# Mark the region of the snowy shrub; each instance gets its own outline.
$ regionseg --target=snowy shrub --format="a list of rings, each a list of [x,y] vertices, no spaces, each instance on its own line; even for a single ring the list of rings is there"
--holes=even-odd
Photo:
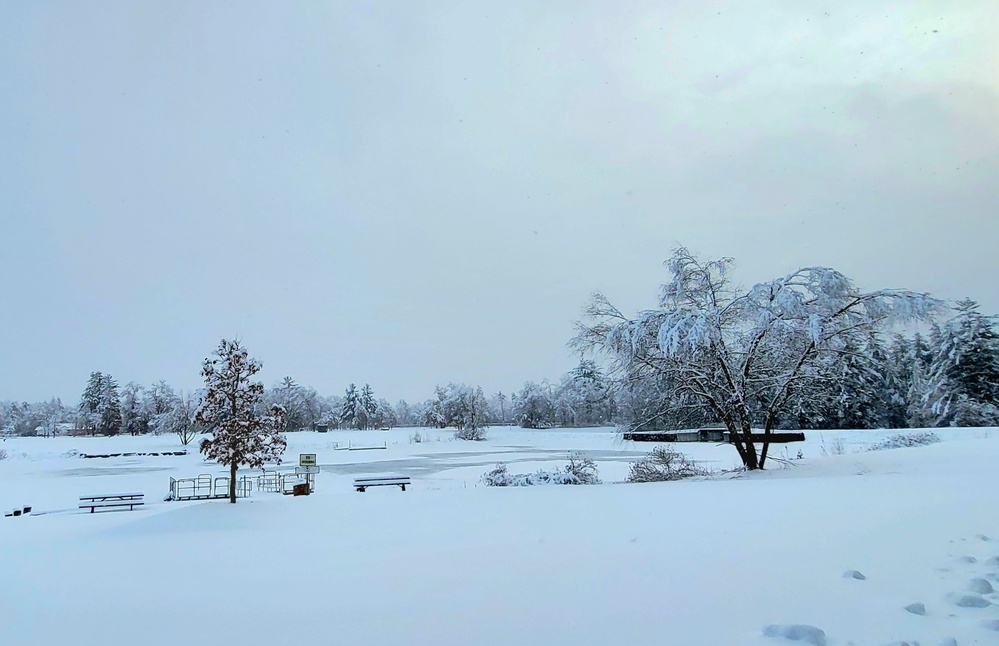
[[[482,441],[486,439],[486,429],[481,427],[466,427],[464,428],[458,428],[454,434],[455,439],[477,441]]]
[[[570,474],[576,478],[579,484],[599,484],[600,482],[596,465],[592,459],[586,457],[579,453],[571,453],[569,456],[569,462],[565,469],[566,473]]]
[[[570,459],[570,463],[565,470],[558,468],[551,472],[540,469],[536,472],[531,474],[509,474],[507,467],[504,463],[498,463],[493,469],[482,476],[481,481],[487,486],[527,486],[565,484],[567,485],[600,484],[596,466],[591,459],[574,454]]]
[[[503,462],[495,464],[497,465],[490,471],[481,476],[481,481],[487,486],[508,486],[510,477],[507,470],[507,466]]]
[[[672,481],[707,474],[707,470],[700,466],[695,462],[669,445],[655,447],[647,457],[631,464],[628,482],[653,482]]]
[[[427,437],[423,435],[418,431],[410,435],[409,439],[410,443],[422,443],[426,441]]]
[[[923,446],[940,442],[940,438],[933,432],[927,431],[925,432],[919,432],[900,434],[895,435],[885,439],[869,447],[867,451],[874,451],[910,447]]]

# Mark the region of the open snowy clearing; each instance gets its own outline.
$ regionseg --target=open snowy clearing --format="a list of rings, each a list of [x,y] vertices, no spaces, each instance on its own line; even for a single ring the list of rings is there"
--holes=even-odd
[[[493,428],[486,443],[452,441],[448,432],[420,430],[428,442],[410,443],[414,428],[389,431],[289,434],[288,460],[294,464],[299,453],[317,453],[322,469],[314,496],[296,498],[259,492],[233,506],[223,502],[161,502],[170,478],[224,473],[196,454],[81,459],[77,453],[164,452],[180,448],[175,437],[10,439],[0,445],[10,457],[0,462],[0,509],[32,505],[32,516],[0,520],[0,619],[4,644],[269,644],[300,640],[352,644],[592,644],[765,645],[822,643],[819,628],[830,646],[898,644],[999,644],[999,588],[998,433],[989,429],[938,429],[942,444],[877,452],[858,452],[890,434],[881,432],[810,432],[805,443],[788,445],[787,455],[805,454],[789,468],[664,484],[621,484],[630,463],[653,446],[619,441],[611,429],[532,431]],[[477,478],[500,460],[515,474],[563,465],[570,449],[595,458],[605,485],[486,489]],[[132,512],[81,513],[76,507],[79,495],[142,490],[148,504]],[[737,465],[732,447],[685,443],[676,447],[719,470]],[[356,494],[349,484],[357,474],[411,475],[410,491],[387,486]],[[334,450],[347,443],[386,449]]]

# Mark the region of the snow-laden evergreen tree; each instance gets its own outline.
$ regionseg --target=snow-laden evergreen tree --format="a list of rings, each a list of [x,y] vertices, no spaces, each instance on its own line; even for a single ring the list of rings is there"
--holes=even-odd
[[[118,391],[117,381],[109,374],[103,374],[101,398],[99,409],[98,433],[107,436],[114,436],[120,433],[122,425],[122,415]]]
[[[121,395],[122,432],[133,436],[145,434],[148,430],[148,421],[143,410],[143,387],[133,382],[129,382],[123,389]]]
[[[286,447],[286,440],[280,431],[283,427],[284,411],[275,405],[267,416],[257,413],[257,405],[263,396],[263,383],[253,381],[253,377],[261,368],[260,361],[250,357],[239,341],[223,339],[212,357],[204,360],[201,374],[205,381],[205,390],[201,404],[195,416],[196,422],[207,429],[212,435],[201,442],[200,449],[203,454],[230,469],[229,496],[231,504],[236,502],[236,476],[239,465],[261,468],[267,462],[279,462]]]
[[[354,383],[350,383],[346,389],[341,407],[340,416],[340,428],[360,428],[360,406],[358,392]]]
[[[100,410],[104,380],[104,376],[99,370],[91,373],[78,407],[78,426],[95,434],[100,418]]]
[[[378,411],[378,404],[375,398],[372,387],[366,382],[360,392],[358,399],[358,423],[357,428],[362,429],[370,428],[375,426],[374,421]]]
[[[848,278],[832,268],[808,267],[742,291],[731,280],[732,259],[702,262],[681,246],[667,262],[671,280],[662,286],[657,307],[627,318],[601,294],[595,294],[587,310],[588,320],[580,324],[572,345],[578,349],[604,352],[620,374],[662,379],[668,401],[686,402],[695,399],[707,405],[727,429],[745,467],[751,470],[765,467],[772,432],[794,396],[827,380],[825,356],[840,353],[891,324],[927,318],[939,310],[939,302],[929,296],[904,290],[859,291]],[[754,426],[762,431],[754,438]]]
[[[880,339],[873,337],[866,339],[848,339],[838,352],[825,354],[817,358],[814,368],[817,378],[810,388],[800,390],[789,399],[786,413],[779,420],[782,427],[829,429],[861,429],[882,428],[888,425],[890,392],[887,374],[887,358]]]
[[[614,401],[611,395],[610,385],[603,373],[593,360],[582,359],[576,368],[564,375],[554,395],[553,405],[558,424],[564,427],[589,426],[603,425],[609,423],[614,413]]]
[[[90,430],[92,434],[99,433],[106,436],[116,435],[120,432],[122,424],[122,416],[117,383],[111,375],[98,372],[92,372],[78,408],[78,424],[83,428]]]
[[[980,313],[976,302],[966,299],[955,304],[956,315],[936,330],[931,375],[931,389],[926,400],[936,418],[936,426],[999,426],[999,335],[996,330],[997,318]]]

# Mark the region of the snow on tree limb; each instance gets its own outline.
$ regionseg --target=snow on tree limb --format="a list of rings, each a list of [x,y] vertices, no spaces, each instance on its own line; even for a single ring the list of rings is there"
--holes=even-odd
[[[792,397],[827,377],[822,355],[840,352],[891,325],[928,318],[940,311],[941,303],[928,295],[902,290],[885,290],[863,293],[842,273],[828,267],[807,267],[743,291],[733,285],[730,274],[734,263],[729,257],[703,263],[682,246],[665,262],[672,278],[660,288],[659,308],[639,312],[633,320],[625,317],[602,295],[595,295],[571,345],[580,350],[597,350],[608,356],[618,373],[654,378],[665,385],[664,400],[681,403],[692,397],[707,405],[728,428],[748,468],[762,468],[766,458],[766,442],[758,456],[749,435],[756,424],[768,434]]]

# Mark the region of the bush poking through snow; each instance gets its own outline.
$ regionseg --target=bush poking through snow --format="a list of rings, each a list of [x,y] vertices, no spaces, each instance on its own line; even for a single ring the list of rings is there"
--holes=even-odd
[[[921,432],[898,434],[885,439],[869,447],[867,451],[873,451],[912,447],[929,445],[940,442],[940,438],[933,432],[928,431]]]
[[[483,427],[466,427],[457,429],[454,434],[454,438],[461,440],[482,441],[486,439],[486,429]]]
[[[569,458],[569,462],[565,469],[566,473],[575,477],[579,484],[600,484],[600,481],[597,467],[593,460],[578,453],[570,453]]]
[[[409,440],[410,443],[423,443],[427,438],[418,431],[410,435]]]
[[[487,486],[527,486],[561,484],[575,485],[584,484],[599,484],[598,469],[593,461],[578,454],[571,454],[569,464],[565,470],[558,468],[551,472],[540,470],[532,474],[510,474],[505,463],[498,463],[493,469],[482,476],[481,481]]]
[[[707,470],[683,454],[677,451],[670,445],[656,446],[648,456],[631,464],[628,482],[655,482],[672,481],[707,474]]]

